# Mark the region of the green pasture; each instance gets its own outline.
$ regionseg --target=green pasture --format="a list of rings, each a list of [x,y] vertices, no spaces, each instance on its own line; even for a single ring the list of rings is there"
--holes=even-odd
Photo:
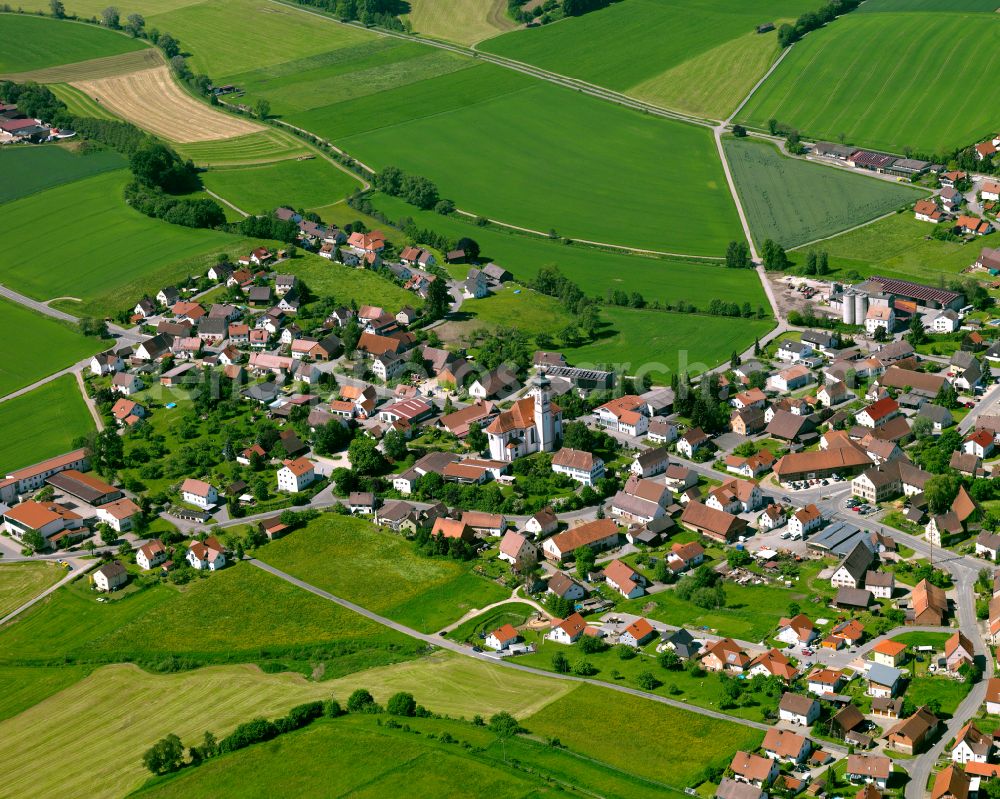
[[[63,569],[52,563],[42,562],[0,564],[0,617],[5,616],[38,595],[65,576]]]
[[[366,521],[325,514],[291,536],[268,545],[257,554],[261,560],[296,577],[423,632],[433,632],[456,620],[469,610],[509,597],[509,589],[471,573],[471,565],[448,559],[426,557],[416,552],[412,544],[400,536],[379,531]]]
[[[779,54],[776,33],[756,34],[755,27],[763,22],[789,21],[810,8],[798,0],[757,0],[736,4],[721,4],[705,0],[630,0],[549,26],[515,31],[480,44],[482,50],[526,62],[678,109],[722,118],[737,105]],[[720,69],[709,68],[715,62]]]
[[[0,74],[24,72],[99,58],[118,55],[143,49],[144,43],[96,26],[60,21],[33,16],[4,13],[0,15]]]
[[[172,145],[179,153],[195,162],[199,166],[214,166],[223,167],[266,164],[287,159],[295,158],[315,153],[304,142],[287,132],[271,127],[263,131],[227,139],[179,144]]]
[[[0,173],[5,178],[0,184],[0,204],[19,199],[43,190],[121,168],[125,165],[125,160],[114,150],[99,150],[83,154],[65,145],[12,145],[0,149]]]
[[[64,375],[19,397],[0,403],[0,468],[5,473],[65,453],[71,449],[73,440],[93,430],[94,423],[81,395],[75,379],[72,375]]]
[[[726,154],[753,235],[759,247],[769,237],[785,247],[794,247],[829,236],[889,213],[926,195],[924,190],[785,156],[772,143],[749,139],[727,138],[724,142]]]
[[[108,343],[96,338],[85,337],[68,324],[35,312],[19,304],[0,298],[0,334],[9,344],[5,346],[4,356],[0,364],[0,396],[33,383],[49,374],[71,365],[99,351]]]
[[[773,321],[607,307],[602,310],[602,318],[607,324],[595,342],[563,351],[574,364],[618,364],[632,375],[639,370],[648,371],[657,380],[679,370],[699,373],[728,360],[733,351],[740,353],[753,345],[754,339],[764,336],[774,325]]]
[[[0,269],[5,284],[34,298],[74,297],[84,301],[67,307],[75,315],[103,315],[132,305],[143,295],[190,273],[187,261],[249,245],[246,239],[216,231],[186,228],[147,217],[126,206],[121,193],[130,176],[124,171],[114,171],[81,180],[0,206],[0,229],[7,231],[6,246],[0,253]],[[59,220],[51,229],[44,221]]]
[[[408,291],[385,277],[370,270],[348,267],[309,253],[301,253],[302,257],[286,262],[282,267],[298,276],[316,296],[333,297],[339,302],[349,304],[353,301],[360,305],[368,304],[381,306],[394,314],[406,304],[418,309],[424,302],[416,293]]]
[[[286,205],[293,208],[312,209],[341,200],[362,185],[360,181],[322,157],[315,157],[305,160],[285,160],[265,165],[236,168],[211,170],[201,176],[206,187],[248,213],[271,213],[277,206]]]
[[[61,665],[53,667],[16,667],[0,666],[0,679],[4,686],[4,690],[0,695],[0,721],[10,718],[35,705],[52,695],[72,685],[87,675],[91,669],[80,666]]]
[[[1000,88],[981,78],[1000,68],[1000,53],[995,46],[1000,23],[994,15],[955,13],[887,13],[851,13],[800,41],[739,114],[740,120],[757,127],[766,127],[770,117],[797,128],[806,136],[835,140],[902,153],[910,148],[919,153],[942,153],[971,144],[994,132],[995,122],[990,110],[1000,99]],[[977,85],[978,91],[957,91],[957,86]]]

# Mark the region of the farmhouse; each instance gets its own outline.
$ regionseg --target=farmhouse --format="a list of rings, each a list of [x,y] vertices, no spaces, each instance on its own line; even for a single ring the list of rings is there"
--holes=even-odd
[[[718,510],[700,502],[691,501],[686,504],[680,521],[706,537],[725,543],[731,543],[748,528],[747,521],[739,517],[724,511]]]

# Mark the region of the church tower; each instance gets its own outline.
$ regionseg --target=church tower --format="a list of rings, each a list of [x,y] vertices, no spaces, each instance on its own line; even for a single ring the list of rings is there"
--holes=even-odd
[[[534,410],[534,425],[539,441],[539,451],[548,452],[554,448],[556,438],[551,407],[550,392],[551,384],[544,371],[540,371],[536,377],[532,379],[532,388],[535,395]]]

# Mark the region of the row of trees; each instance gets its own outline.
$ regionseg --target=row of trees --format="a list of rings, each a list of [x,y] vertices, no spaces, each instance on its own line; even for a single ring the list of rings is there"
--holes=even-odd
[[[794,25],[782,24],[778,30],[778,43],[783,48],[787,47],[800,39],[807,33],[821,27],[834,19],[855,9],[860,5],[861,0],[832,0],[816,11],[803,13],[797,20]]]

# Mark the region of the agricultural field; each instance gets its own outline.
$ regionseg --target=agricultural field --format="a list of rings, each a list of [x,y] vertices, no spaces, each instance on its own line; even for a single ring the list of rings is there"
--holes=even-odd
[[[45,562],[0,564],[0,618],[5,616],[33,598],[65,576],[65,572],[54,564]]]
[[[0,721],[10,718],[35,705],[50,696],[72,685],[87,675],[91,671],[88,667],[64,665],[36,668],[0,666],[0,677],[6,689],[0,694]]]
[[[616,767],[661,783],[678,791],[701,780],[701,774],[707,765],[726,766],[737,749],[753,751],[764,737],[762,733],[735,723],[712,719],[629,695],[619,694],[609,695],[608,690],[590,685],[585,685],[524,720],[523,725],[536,735],[559,738],[562,744],[576,751],[582,751]],[[599,719],[604,735],[594,736],[593,719]],[[630,746],[624,747],[619,743],[627,738]]]
[[[529,63],[675,109],[716,119],[723,119],[739,104],[780,53],[775,32],[756,34],[757,24],[792,20],[810,7],[799,0],[752,0],[746,3],[722,5],[705,0],[631,0],[552,25],[513,32],[480,44],[482,50]]]
[[[83,154],[70,145],[50,145],[46,146],[26,145],[0,148],[0,172],[5,177],[0,187],[0,204],[19,199],[43,190],[109,171],[120,169],[126,165],[125,159],[113,150],[103,149]]]
[[[452,0],[446,3],[439,0],[409,0],[410,11],[405,18],[411,23],[414,33],[423,36],[442,39],[460,44],[468,45],[513,29],[518,25],[507,15],[507,0]]]
[[[809,250],[828,251],[831,269],[836,279],[844,280],[854,273],[860,276],[875,274],[937,285],[940,279],[948,280],[959,277],[962,271],[976,261],[982,246],[989,246],[989,239],[982,243],[942,242],[930,238],[932,225],[915,219],[911,213],[901,213],[789,254],[793,262],[802,262]]]
[[[631,375],[640,370],[650,373],[657,382],[668,380],[670,375],[680,370],[697,374],[728,360],[734,351],[740,353],[753,346],[754,340],[762,336],[774,327],[774,321],[652,311],[612,307],[602,309],[602,318],[609,326],[599,332],[597,341],[572,349],[562,348],[567,358],[577,366],[615,364]]]
[[[759,279],[752,271],[730,270],[715,262],[649,257],[580,246],[570,246],[542,237],[531,237],[494,228],[477,227],[471,220],[422,211],[398,198],[376,193],[372,199],[374,206],[391,220],[398,221],[412,218],[417,225],[457,240],[463,237],[473,238],[481,247],[480,261],[498,263],[510,271],[519,281],[527,283],[533,280],[542,266],[555,265],[588,295],[605,298],[614,290],[639,291],[648,302],[676,303],[679,299],[703,308],[715,297],[727,302],[750,302],[755,307],[767,304]],[[462,265],[446,266],[456,278],[464,278],[469,267]]]
[[[57,98],[66,104],[68,112],[75,116],[79,116],[97,119],[114,120],[119,119],[116,115],[89,97],[82,91],[68,84],[60,83],[49,84],[49,88]]]
[[[147,48],[146,44],[122,34],[88,25],[30,16],[0,13],[0,75],[21,73],[143,50]]]
[[[264,164],[314,154],[310,147],[289,133],[276,128],[269,127],[259,132],[224,140],[179,144],[175,148],[181,155],[192,160],[197,166],[213,166],[226,167]]]
[[[19,397],[0,403],[0,429],[5,433],[0,440],[0,469],[5,473],[69,451],[74,439],[94,429],[94,424],[73,375],[64,375]]]
[[[6,346],[3,360],[0,364],[0,397],[31,384],[47,375],[69,366],[101,350],[111,342],[85,337],[68,324],[32,311],[22,305],[0,298],[0,336],[11,344]],[[39,358],[40,350],[44,346],[46,358]]]
[[[103,316],[131,306],[147,292],[156,291],[163,285],[208,267],[217,252],[240,253],[252,244],[246,239],[217,231],[185,228],[147,217],[125,205],[121,194],[130,174],[123,170],[103,174],[52,189],[0,206],[0,228],[8,232],[7,245],[0,254],[0,270],[6,285],[42,301],[55,297],[75,297],[82,301],[59,305],[75,315]],[[47,235],[36,222],[42,218],[59,220],[58,235]],[[22,251],[32,252],[30,260],[19,256]]]
[[[914,13],[852,13],[798,43],[741,112],[739,120],[763,129],[771,117],[798,129],[806,136],[835,140],[902,153],[910,148],[919,153],[941,153],[972,144],[993,131],[995,122],[989,110],[1000,100],[1000,89],[987,81],[979,93],[955,92],[955,87],[980,82],[979,77],[1000,68],[1000,54],[993,45],[1000,29],[996,14]],[[934,37],[924,35],[932,28]]]
[[[725,151],[753,236],[759,247],[767,238],[789,248],[830,236],[896,210],[927,195],[925,190],[785,156],[772,143],[749,139],[726,138],[724,142]]]
[[[121,117],[163,138],[180,142],[197,142],[231,138],[262,131],[261,125],[214,109],[194,99],[177,85],[168,67],[160,66],[135,72],[90,80],[73,81],[72,86]]]
[[[240,564],[184,586],[158,584],[129,591],[106,603],[96,603],[87,577],[64,586],[0,631],[0,662],[6,665],[44,666],[65,663],[89,665],[131,661],[155,668],[177,657],[188,667],[210,663],[278,662],[289,668],[308,661],[307,674],[320,663],[324,664],[318,673],[328,677],[411,658],[424,648],[410,639],[289,584],[248,564]],[[203,624],[205,607],[212,607],[213,624]],[[263,595],[269,599],[264,605],[258,601]]]
[[[359,180],[322,157],[313,157],[307,160],[285,160],[258,166],[209,170],[201,176],[206,187],[248,213],[269,213],[281,205],[310,210],[339,201],[362,186]]]
[[[366,521],[326,514],[289,537],[269,544],[258,552],[260,560],[314,585],[423,632],[433,632],[456,620],[469,610],[509,597],[509,590],[472,573],[470,565],[447,559],[426,557],[416,552],[412,544],[402,537],[379,531]],[[365,574],[367,579],[359,580],[358,574]]]

